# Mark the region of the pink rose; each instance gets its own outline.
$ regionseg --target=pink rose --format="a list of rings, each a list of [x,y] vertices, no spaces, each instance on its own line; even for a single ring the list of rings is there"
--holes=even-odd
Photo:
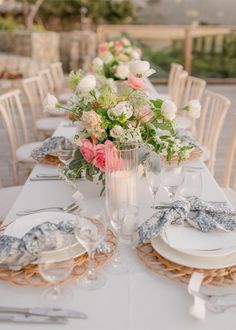
[[[152,119],[153,115],[149,107],[147,106],[145,106],[139,110],[137,116],[140,120],[144,122],[148,122]]]
[[[95,156],[95,150],[94,152],[95,147],[94,144],[93,144],[87,139],[83,139],[82,142],[82,146],[80,148],[81,153],[86,161],[89,162],[91,162]]]
[[[105,145],[103,144],[97,144],[95,150],[95,157],[93,161],[93,164],[102,171],[104,172],[105,170]]]
[[[108,51],[108,48],[107,43],[101,43],[98,48],[99,53],[103,53]]]
[[[111,141],[107,140],[104,144],[99,144],[95,146],[95,157],[93,160],[93,164],[102,171],[104,172],[105,171],[107,166],[109,167],[107,171],[111,171],[119,169],[121,164],[119,159],[117,150],[116,148]],[[107,155],[108,153],[109,159],[107,165],[106,163],[106,148],[108,148]]]
[[[132,75],[130,75],[127,82],[130,87],[134,89],[141,90],[146,90],[147,88],[143,80]]]
[[[116,170],[121,169],[122,165],[122,162],[120,158],[119,157],[117,148],[114,145],[111,141],[107,140],[105,143],[106,147],[106,154],[108,158],[106,161],[106,170],[109,172],[115,171]]]

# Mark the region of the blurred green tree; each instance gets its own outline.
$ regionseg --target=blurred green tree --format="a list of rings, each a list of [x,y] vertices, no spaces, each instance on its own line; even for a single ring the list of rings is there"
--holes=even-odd
[[[43,2],[43,3],[39,9],[39,15],[43,17],[53,17],[66,18],[80,16],[81,14],[81,7],[86,7],[88,15],[94,23],[123,23],[131,21],[135,18],[135,13],[134,6],[132,0],[67,0],[48,0]]]

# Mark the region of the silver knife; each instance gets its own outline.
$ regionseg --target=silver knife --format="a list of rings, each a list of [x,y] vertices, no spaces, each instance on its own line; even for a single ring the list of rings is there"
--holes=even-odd
[[[52,317],[35,315],[25,314],[11,314],[6,313],[4,314],[0,314],[0,322],[4,322],[23,323],[35,323],[54,324],[65,324],[67,323],[67,319],[62,317]]]
[[[12,313],[23,314],[28,313],[26,314],[34,315],[52,317],[63,317],[72,318],[87,319],[87,315],[84,313],[77,310],[67,309],[55,309],[43,307],[26,308],[16,307],[0,307],[0,313]]]
[[[30,181],[51,181],[62,180],[62,178],[58,177],[32,177],[31,176]]]
[[[47,177],[54,178],[59,178],[59,175],[57,174],[51,174],[47,173],[49,174],[45,173],[44,175],[44,173],[43,173],[36,174],[36,177],[39,178],[49,178]]]

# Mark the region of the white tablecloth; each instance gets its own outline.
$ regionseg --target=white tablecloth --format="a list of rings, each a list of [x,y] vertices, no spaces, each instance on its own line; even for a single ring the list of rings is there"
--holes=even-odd
[[[77,308],[88,314],[88,320],[69,320],[69,324],[62,327],[66,330],[73,329],[79,329],[124,330],[191,330],[197,329],[206,330],[221,330],[227,325],[228,330],[234,329],[236,325],[235,311],[232,310],[224,314],[218,315],[208,313],[206,320],[201,322],[194,319],[187,314],[191,303],[191,298],[187,293],[186,286],[177,283],[162,277],[153,275],[140,261],[130,246],[124,246],[123,249],[131,266],[131,270],[127,275],[117,276],[106,273],[108,281],[104,287],[96,291],[88,292],[80,290],[75,284],[71,285],[75,297],[66,307]],[[72,199],[73,188],[63,181],[53,181],[33,182],[28,180],[6,219],[4,223],[8,223],[15,219],[17,211],[27,208],[41,207],[53,205],[67,205]],[[40,298],[43,288],[20,287],[6,282],[0,282],[0,289],[1,305],[16,306],[37,306],[41,304]],[[206,200],[224,201],[225,197],[206,167],[202,172],[203,176],[203,191],[202,198]],[[95,185],[84,180],[80,180],[79,189],[84,193],[85,197],[99,196],[99,189]],[[139,184],[139,193],[140,207],[150,203],[151,196],[142,178]],[[55,167],[37,164],[30,175],[35,177],[36,173],[53,173],[57,171]],[[69,136],[74,135],[74,128],[64,127],[66,123],[62,123],[54,134]],[[2,324],[1,328],[5,330],[32,328],[32,325],[14,324]],[[46,325],[43,329],[54,329],[54,325]],[[205,166],[199,161],[195,161],[195,166]],[[33,329],[40,329],[43,325],[34,325]]]

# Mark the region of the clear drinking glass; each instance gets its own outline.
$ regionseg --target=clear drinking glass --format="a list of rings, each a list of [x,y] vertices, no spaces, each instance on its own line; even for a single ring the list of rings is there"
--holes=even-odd
[[[191,170],[193,169],[188,169],[184,168],[183,175],[178,193],[181,196],[187,199],[191,198],[192,197],[196,197],[200,198],[202,193],[202,175],[201,171]]]
[[[182,173],[182,166],[176,165],[178,164],[164,163],[161,176],[161,181],[163,186],[167,191],[169,195],[169,199],[172,204],[173,201],[181,181]]]
[[[60,286],[61,282],[65,281],[70,275],[72,271],[74,262],[72,255],[71,248],[71,240],[68,238],[59,238],[57,244],[57,249],[53,250],[49,249],[44,252],[38,265],[38,269],[40,274],[44,280],[54,285],[48,289],[43,293],[42,297],[45,304],[51,307],[55,308],[62,307],[65,303],[70,301],[72,297],[72,293],[71,290],[64,286]],[[63,250],[63,260],[59,259],[56,255]]]
[[[117,252],[110,266],[110,271],[117,274],[123,273],[128,271],[128,266],[122,259],[120,253],[120,241],[121,233],[127,242],[131,242],[133,232],[137,223],[137,216],[138,210],[136,206],[137,194],[137,175],[138,161],[137,146],[131,145],[124,146],[121,151],[112,146],[108,145],[106,148],[106,209],[112,226],[117,236]]]
[[[68,140],[66,140],[61,143],[59,148],[58,151],[58,157],[61,162],[65,165],[68,166],[71,161],[73,160],[75,152],[75,145]]]
[[[78,284],[81,288],[89,290],[95,290],[105,285],[106,279],[104,274],[100,273],[94,271],[94,257],[95,251],[98,246],[104,239],[106,234],[107,226],[105,214],[100,208],[96,213],[92,215],[87,210],[87,215],[84,215],[81,213],[76,216],[75,229],[75,233],[76,237],[79,242],[86,250],[88,254],[88,272],[87,277],[81,279]]]
[[[155,208],[157,200],[157,198],[161,183],[161,175],[162,167],[161,160],[157,153],[153,152],[151,152],[148,157],[145,172],[146,170],[146,176],[149,188],[153,196],[153,202],[152,207]]]
[[[138,207],[134,205],[131,205],[125,202],[123,202],[118,205],[118,203],[114,208],[114,205],[110,204],[107,205],[107,209],[110,219],[112,227],[116,234],[117,240],[117,246],[114,258],[113,258],[111,263],[108,265],[110,266],[109,271],[115,274],[123,274],[128,272],[130,268],[129,264],[125,261],[121,252],[121,244],[120,240],[121,236],[121,231],[131,230],[134,231],[135,229],[129,226],[136,226],[137,222],[138,211]]]

